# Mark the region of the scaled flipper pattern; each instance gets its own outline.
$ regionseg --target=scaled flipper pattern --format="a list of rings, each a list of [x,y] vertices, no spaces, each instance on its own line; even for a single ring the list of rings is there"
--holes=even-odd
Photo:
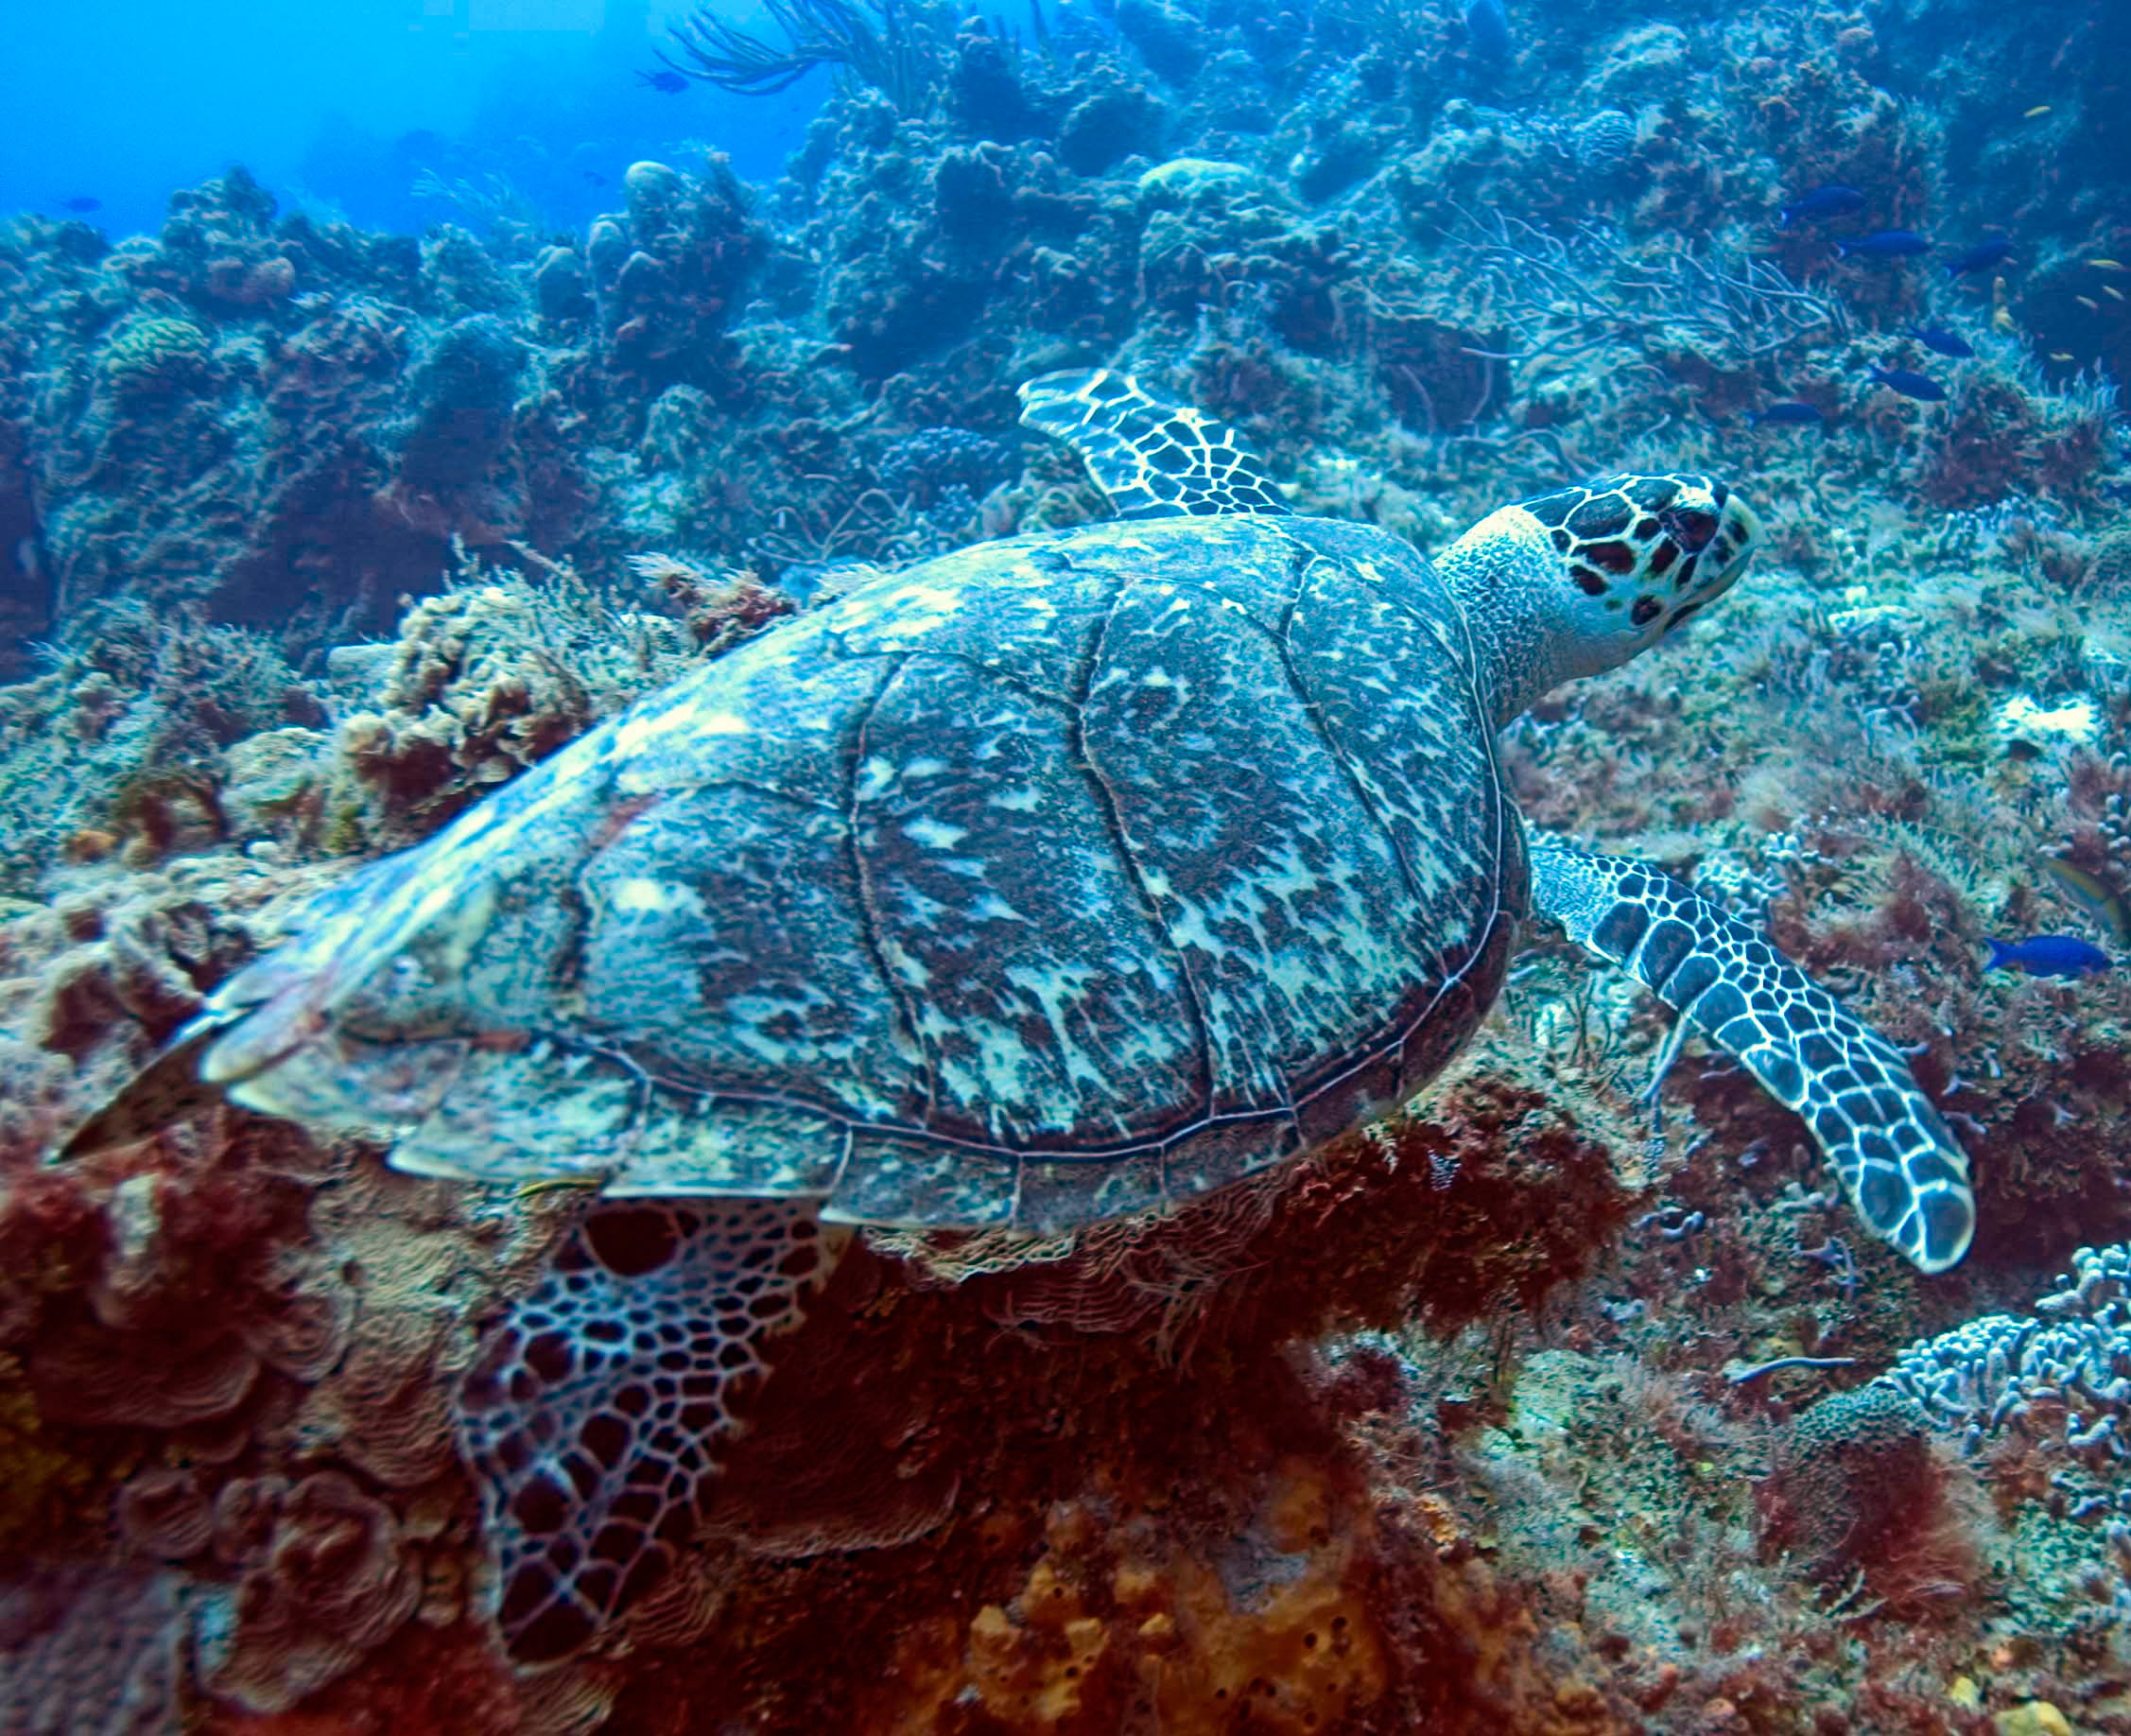
[[[1291,511],[1234,428],[1190,407],[1168,405],[1146,392],[1134,378],[1109,370],[1059,372],[1029,381],[1019,389],[1022,425],[1059,439],[1077,452],[1118,515],[1125,518],[1170,515],[1285,514]]]
[[[1897,1050],[1845,1010],[1751,929],[1645,863],[1540,846],[1532,855],[1533,910],[1589,950],[1623,968],[1744,1065],[1772,1095],[1803,1117],[1864,1224],[1926,1273],[1955,1265],[1969,1246],[1975,1216],[1966,1157],[1915,1082]]]
[[[541,1284],[500,1322],[458,1393],[459,1428],[468,1459],[481,1483],[500,1588],[498,1622],[511,1654],[525,1664],[553,1661],[577,1650],[657,1584],[687,1543],[708,1484],[719,1470],[748,1398],[769,1371],[768,1344],[799,1324],[845,1240],[817,1226],[814,1200],[711,1200],[597,1206],[571,1230]]]

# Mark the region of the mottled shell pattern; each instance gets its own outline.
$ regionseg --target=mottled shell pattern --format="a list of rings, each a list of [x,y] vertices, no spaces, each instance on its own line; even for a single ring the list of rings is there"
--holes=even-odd
[[[399,1168],[475,1180],[606,1179],[611,1195],[821,1195],[828,1222],[1056,1229],[1192,1198],[1314,1145],[1421,1085],[1465,1040],[1498,991],[1529,884],[1520,825],[1505,800],[1461,613],[1425,558],[1380,530],[1275,512],[1121,520],[995,542],[904,569],[770,632],[606,724],[309,913],[297,942],[230,982],[216,1006],[257,1009],[208,1050],[203,1075],[262,1111],[363,1126],[392,1137]]]

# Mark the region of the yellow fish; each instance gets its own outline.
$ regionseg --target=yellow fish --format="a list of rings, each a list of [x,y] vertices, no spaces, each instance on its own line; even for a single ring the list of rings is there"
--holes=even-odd
[[[2105,285],[2102,286],[2104,294],[2120,303],[2125,302],[2125,298],[2122,291],[2113,286]]]
[[[2091,268],[2108,270],[2122,270],[2125,269],[2122,263],[2112,258],[2095,258],[2087,262]]]
[[[2075,359],[2073,353],[2058,351],[2050,353],[2050,359],[2062,363],[2070,363]]]
[[[2131,906],[2122,893],[2095,874],[2055,858],[2043,858],[2040,865],[2056,884],[2066,899],[2089,919],[2105,926],[2120,945],[2131,945]]]
[[[2075,296],[2075,300],[2092,313],[2099,314],[2100,310],[2099,304],[2091,298],[2081,295]]]
[[[2001,276],[1995,276],[1992,281],[1990,291],[1993,303],[1991,324],[1993,331],[2004,336],[2012,336],[2018,332],[2017,322],[2011,310],[2005,279]]]
[[[603,1187],[607,1178],[603,1175],[587,1177],[561,1177],[536,1180],[523,1184],[515,1191],[514,1198],[521,1201],[539,1196],[551,1191],[572,1189],[594,1189]]]
[[[2022,119],[2035,119],[2052,113],[2052,105],[2044,104],[2030,108],[2023,115]]]

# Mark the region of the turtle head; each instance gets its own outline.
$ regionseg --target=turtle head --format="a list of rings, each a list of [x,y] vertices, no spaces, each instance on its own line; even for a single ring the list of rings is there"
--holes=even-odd
[[[1440,564],[1494,655],[1498,722],[1504,722],[1559,682],[1617,668],[1679,628],[1728,590],[1743,570],[1759,531],[1754,513],[1724,482],[1702,475],[1608,476],[1501,508],[1468,531],[1440,556]]]

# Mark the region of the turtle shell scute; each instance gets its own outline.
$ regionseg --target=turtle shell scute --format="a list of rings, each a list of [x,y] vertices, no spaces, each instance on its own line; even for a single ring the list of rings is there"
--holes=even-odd
[[[1521,826],[1506,804],[1463,622],[1426,560],[1367,526],[1263,515],[1123,521],[986,544],[887,575],[731,651],[531,770],[333,911],[334,944],[231,990],[266,1028],[244,1037],[248,1099],[388,1107],[404,1168],[488,1179],[597,1176],[623,1194],[816,1195],[832,1221],[1055,1230],[1184,1202],[1308,1151],[1421,1085],[1465,1040],[1498,990],[1526,889]]]

